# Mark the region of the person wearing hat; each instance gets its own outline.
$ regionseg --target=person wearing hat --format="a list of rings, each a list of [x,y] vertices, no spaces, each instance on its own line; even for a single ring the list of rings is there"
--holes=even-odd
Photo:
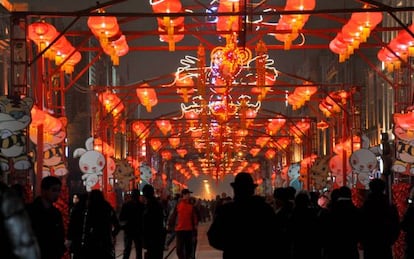
[[[176,254],[179,259],[193,259],[196,241],[197,239],[197,231],[198,219],[196,210],[194,206],[191,202],[191,193],[193,192],[188,189],[183,189],[181,192],[181,198],[177,204],[174,211],[168,219],[168,223],[169,229],[174,229],[176,236]]]
[[[234,194],[233,201],[224,204],[217,209],[214,219],[208,230],[207,235],[209,243],[212,247],[223,251],[223,259],[237,259],[264,258],[277,258],[275,251],[276,240],[275,235],[275,213],[270,204],[266,203],[264,197],[255,195],[255,190],[257,186],[254,182],[252,176],[246,172],[241,172],[236,175],[235,180],[231,184]]]

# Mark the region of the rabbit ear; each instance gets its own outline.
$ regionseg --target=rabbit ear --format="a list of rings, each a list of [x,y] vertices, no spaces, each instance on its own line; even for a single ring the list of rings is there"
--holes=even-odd
[[[366,136],[368,135],[362,134],[361,137],[361,148],[365,149],[369,149],[369,144],[370,142],[368,137]]]
[[[85,144],[86,150],[90,151],[94,149],[93,148],[94,141],[93,137],[89,137],[86,141]]]
[[[78,148],[74,150],[73,155],[74,158],[80,157],[87,152],[87,150],[83,148]]]

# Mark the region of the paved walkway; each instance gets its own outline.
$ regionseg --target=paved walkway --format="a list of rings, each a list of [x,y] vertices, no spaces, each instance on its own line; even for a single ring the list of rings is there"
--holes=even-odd
[[[201,223],[198,229],[198,241],[196,253],[196,259],[222,259],[222,252],[215,249],[209,246],[207,238],[206,233],[211,222]],[[117,237],[116,249],[115,250],[116,254],[116,258],[122,258],[123,244],[123,231],[121,231]],[[174,247],[175,247],[175,239],[171,244],[168,250],[165,251],[164,255],[164,259],[178,259],[176,255]],[[131,253],[130,259],[135,259],[135,253],[133,250]]]

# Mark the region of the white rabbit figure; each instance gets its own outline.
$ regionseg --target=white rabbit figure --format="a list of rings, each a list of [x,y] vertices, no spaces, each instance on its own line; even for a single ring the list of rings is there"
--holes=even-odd
[[[92,189],[96,189],[99,181],[99,176],[103,175],[102,171],[105,166],[105,158],[103,154],[97,151],[93,150],[93,138],[91,137],[86,140],[85,145],[86,149],[84,148],[78,148],[73,152],[73,158],[80,157],[79,161],[79,165],[80,169],[83,174],[82,177],[83,183],[86,188],[86,191],[90,192]]]

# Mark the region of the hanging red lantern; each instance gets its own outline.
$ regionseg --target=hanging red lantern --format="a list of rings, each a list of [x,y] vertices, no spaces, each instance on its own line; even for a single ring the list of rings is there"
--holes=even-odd
[[[90,16],[87,22],[88,26],[94,35],[99,38],[101,45],[104,46],[108,43],[108,38],[110,38],[116,35],[119,31],[119,26],[117,20],[117,18],[113,16]],[[97,12],[99,13],[103,13],[105,12],[102,8]]]
[[[156,123],[157,126],[163,134],[163,135],[167,135],[167,134],[170,130],[171,132],[172,126],[169,120],[157,120]]]
[[[172,155],[171,151],[167,150],[163,150],[161,153],[162,160],[163,159],[169,161],[167,160],[171,160],[172,156]]]
[[[162,144],[160,140],[155,138],[154,138],[150,140],[150,144],[152,149],[155,151],[156,151],[160,148]]]
[[[175,148],[179,146],[180,142],[180,138],[178,137],[171,137],[169,138],[168,139],[168,140],[172,148]]]
[[[119,114],[123,111],[124,107],[123,103],[122,103],[120,98],[115,94],[109,91],[104,91],[106,92],[101,93],[98,95],[98,99],[103,106],[104,104],[104,106],[108,112],[111,112],[113,116],[117,116]]]
[[[48,46],[51,41],[57,37],[58,33],[55,27],[52,25],[43,20],[30,24],[28,27],[28,38],[33,41],[38,45],[39,49],[39,51],[41,51],[46,47]]]
[[[139,121],[135,121],[132,125],[132,129],[139,138],[146,138],[149,134],[149,128],[143,123]]]
[[[276,151],[272,149],[268,149],[265,153],[265,157],[269,160],[273,159],[275,157],[276,153]]]
[[[145,106],[147,111],[150,112],[153,106],[157,105],[158,101],[157,96],[155,90],[145,83],[144,85],[143,83],[140,87],[136,89],[136,93],[142,105]]]

